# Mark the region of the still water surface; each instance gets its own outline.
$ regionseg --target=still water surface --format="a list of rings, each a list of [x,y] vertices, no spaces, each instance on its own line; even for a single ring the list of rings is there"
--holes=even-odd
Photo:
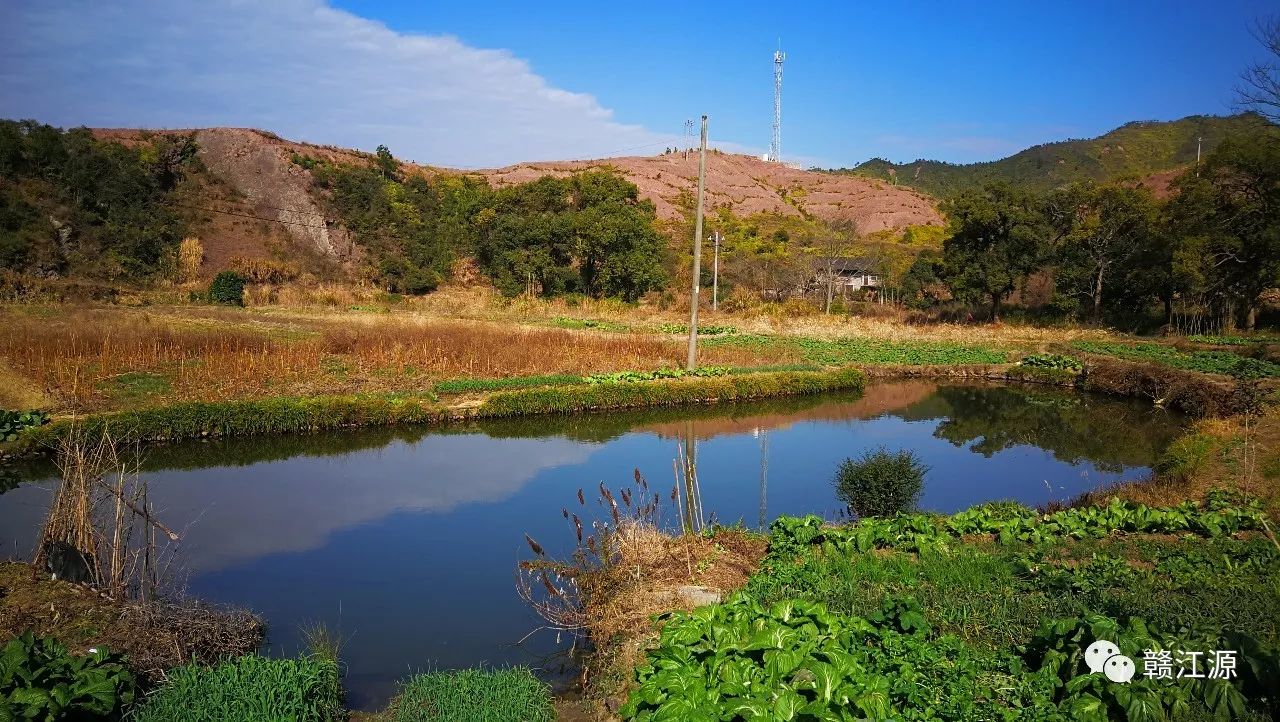
[[[321,621],[347,638],[343,651],[352,706],[376,708],[394,694],[395,682],[415,671],[482,664],[555,665],[547,658],[559,648],[553,633],[539,632],[517,645],[539,622],[513,591],[515,564],[530,555],[522,536],[529,533],[555,555],[569,552],[574,538],[560,511],[575,506],[579,487],[590,497],[601,481],[614,488],[629,484],[636,467],[659,489],[671,486],[677,447],[694,449],[706,511],[720,521],[758,526],[781,514],[838,514],[830,477],[840,460],[880,446],[913,449],[929,467],[921,503],[923,509],[951,512],[988,500],[1013,499],[1032,505],[1070,497],[1105,484],[1142,477],[1178,430],[1182,420],[1145,404],[1046,389],[1000,386],[948,386],[911,381],[875,383],[864,392],[718,406],[474,423],[444,430],[417,428],[239,439],[155,447],[147,451],[144,474],[160,518],[185,535],[176,556],[189,593],[202,598],[248,607],[266,617],[273,653],[297,652],[301,626]],[[0,496],[0,557],[28,557],[54,483],[48,466],[18,468],[23,484]]]

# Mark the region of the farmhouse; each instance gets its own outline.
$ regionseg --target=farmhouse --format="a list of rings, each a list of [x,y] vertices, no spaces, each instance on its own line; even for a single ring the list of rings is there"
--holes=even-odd
[[[845,257],[822,257],[814,260],[814,278],[811,286],[824,289],[830,280],[835,291],[840,293],[856,291],[865,288],[874,288],[880,285],[880,279],[876,272],[876,265],[868,259]]]

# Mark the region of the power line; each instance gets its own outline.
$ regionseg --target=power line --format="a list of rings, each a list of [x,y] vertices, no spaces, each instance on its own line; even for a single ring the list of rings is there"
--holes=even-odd
[[[166,201],[162,204],[174,207],[217,213],[250,219],[298,226],[316,229],[330,229],[328,223],[318,225],[296,221],[291,221],[254,215],[247,213],[242,213],[212,208]],[[295,209],[278,208],[273,206],[263,206],[289,212],[306,213],[314,215],[322,215],[312,211],[299,211]]]

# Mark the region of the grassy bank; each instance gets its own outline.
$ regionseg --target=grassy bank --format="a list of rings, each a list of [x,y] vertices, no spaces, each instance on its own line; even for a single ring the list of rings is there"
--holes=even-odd
[[[588,410],[732,401],[791,395],[811,394],[837,390],[864,388],[866,376],[856,369],[838,369],[827,371],[798,371],[734,375],[666,381],[606,384],[562,388],[532,389],[494,394],[484,402],[476,413],[481,416],[513,416],[546,413],[564,413]]]
[[[97,645],[125,655],[128,668],[144,686],[158,682],[167,670],[194,660],[206,665],[227,657],[256,651],[266,631],[262,620],[247,612],[217,609],[195,603],[142,605],[109,598],[85,586],[49,579],[43,574],[37,575],[27,563],[0,562],[0,640],[11,640],[30,630],[34,635],[55,637],[77,654]]]
[[[863,388],[867,378],[920,378],[1025,382],[1079,387],[1096,392],[1147,399],[1197,417],[1229,415],[1273,388],[1270,380],[1255,381],[1252,393],[1242,389],[1242,383],[1153,364],[1095,357],[1080,372],[1018,364],[866,364],[858,368],[792,364],[758,367],[703,367],[691,374],[675,369],[583,375],[563,374],[487,379],[454,379],[438,382],[428,392],[376,392],[352,394],[274,397],[233,401],[189,401],[116,412],[101,412],[57,419],[52,423],[20,432],[15,441],[0,444],[0,453],[16,455],[39,453],[76,427],[92,435],[108,432],[122,438],[158,441],[447,422],[457,420],[737,401]]]
[[[291,397],[229,402],[191,402],[125,412],[94,414],[74,419],[62,418],[47,425],[22,431],[16,441],[0,445],[0,451],[16,455],[36,453],[52,448],[60,438],[76,429],[92,436],[108,432],[117,438],[158,441],[404,424],[436,423],[452,420],[560,413],[588,410],[720,402],[863,388],[865,376],[854,368],[822,371],[739,372],[710,377],[692,376],[635,381],[614,378],[597,383],[499,391],[461,404],[445,405],[436,394],[365,394],[342,396]]]

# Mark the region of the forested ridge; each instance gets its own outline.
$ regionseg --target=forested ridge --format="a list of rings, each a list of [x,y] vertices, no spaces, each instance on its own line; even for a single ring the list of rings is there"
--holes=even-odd
[[[1178,313],[1197,318],[1219,329],[1254,325],[1263,293],[1276,287],[1280,271],[1280,127],[1261,124],[1224,140],[1195,169],[1176,178],[1167,199],[1158,198],[1148,187],[1133,181],[1098,184],[1087,180],[1045,193],[999,181],[957,194],[941,205],[950,222],[941,251],[923,253],[902,279],[910,302],[926,307],[951,300],[984,309],[989,316],[999,318],[1004,302],[1021,290],[1023,307],[1034,305],[1027,292],[1031,278],[1048,279],[1041,303],[1059,314],[1137,324],[1157,302],[1167,323]]]
[[[430,292],[446,278],[455,258],[470,256],[501,291],[510,295],[531,290],[547,297],[572,292],[594,297],[611,296],[631,300],[665,285],[664,253],[667,241],[657,232],[653,204],[639,199],[636,185],[608,171],[584,171],[565,178],[547,177],[494,190],[482,179],[458,175],[406,175],[387,148],[382,147],[374,165],[327,164],[300,157],[297,162],[310,167],[331,208],[371,253],[370,272],[391,290],[406,293]]]
[[[1096,138],[1067,140],[1037,145],[1005,158],[988,162],[958,164],[926,159],[897,163],[875,157],[852,168],[841,168],[832,172],[872,177],[913,188],[943,198],[993,182],[1003,181],[1032,190],[1048,190],[1079,181],[1107,182],[1130,177],[1144,177],[1189,166],[1196,161],[1198,141],[1202,155],[1211,151],[1231,135],[1249,131],[1265,121],[1253,112],[1230,116],[1191,116],[1173,121],[1133,121]]]

